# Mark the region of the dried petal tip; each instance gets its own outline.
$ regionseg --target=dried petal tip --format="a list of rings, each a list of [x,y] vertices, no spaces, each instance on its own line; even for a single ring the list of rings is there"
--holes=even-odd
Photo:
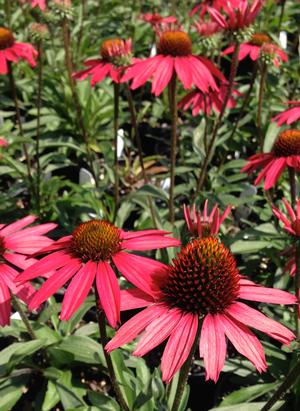
[[[234,257],[229,250],[215,238],[211,237],[194,240],[181,250],[173,260],[168,278],[162,289],[163,295],[163,299],[169,306],[179,308],[183,311],[200,315],[221,313],[238,298],[240,277]]]
[[[300,130],[293,129],[291,130],[287,130],[282,132],[278,137],[274,145],[273,150],[276,156],[279,157],[286,157],[294,155],[300,155]]]
[[[157,46],[158,52],[159,54],[173,56],[173,57],[180,56],[187,56],[192,54],[192,42],[188,34],[182,31],[167,31],[163,32],[160,36],[159,42]]]
[[[15,41],[13,34],[9,29],[2,27],[0,27],[0,51],[1,49],[5,49],[11,47],[12,47]]]

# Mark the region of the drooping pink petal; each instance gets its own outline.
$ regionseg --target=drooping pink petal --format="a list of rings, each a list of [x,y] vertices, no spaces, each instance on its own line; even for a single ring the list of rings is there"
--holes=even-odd
[[[120,290],[118,282],[116,275],[108,262],[99,262],[98,265],[96,277],[96,283],[97,289],[102,307],[106,315],[108,321],[110,325],[114,328],[116,327],[118,322],[120,322]]]
[[[15,279],[18,273],[17,271],[5,264],[0,264],[0,277],[6,284],[13,293],[15,295],[27,304],[29,303],[32,297],[35,292],[35,290],[30,283],[26,282],[24,284],[16,285],[15,283]]]
[[[176,247],[180,246],[180,241],[174,238],[170,237],[166,237],[163,235],[152,235],[148,236],[144,235],[142,237],[138,237],[127,239],[122,240],[122,248],[129,250],[148,250],[161,248],[172,247]]]
[[[260,342],[256,336],[244,325],[238,321],[234,320],[226,315],[227,314],[223,314],[218,316],[219,320],[223,325],[225,334],[232,343],[238,352],[248,358],[251,363],[256,367],[259,372],[264,372],[267,368],[264,351],[262,346]]]
[[[190,69],[190,62],[188,58],[184,57],[179,57],[177,56],[174,60],[175,64],[174,67],[179,79],[182,83],[185,89],[190,89],[192,85],[193,81],[193,78],[192,73]]]
[[[275,339],[284,344],[289,345],[291,341],[295,338],[294,334],[288,329],[279,323],[267,317],[259,311],[252,308],[241,302],[236,302],[226,309],[226,313],[233,317],[235,319],[244,324],[248,326],[256,329],[265,333]]]
[[[137,337],[148,325],[158,317],[162,316],[166,312],[168,311],[168,308],[162,304],[155,304],[150,306],[133,317],[129,320],[123,325],[119,328],[116,334],[106,346],[105,349],[109,352],[131,341]]]
[[[65,293],[63,301],[62,306],[60,317],[61,320],[68,320],[75,312],[83,302],[86,298],[90,290],[94,280],[96,274],[97,264],[92,261],[88,261],[74,276],[71,281]]]
[[[177,371],[179,370],[186,360],[190,353],[194,343],[197,331],[199,321],[197,315],[189,314],[185,314],[178,323],[176,327],[169,337],[168,341],[164,350],[161,362],[162,376],[163,381],[169,383]]]
[[[247,300],[254,301],[269,303],[280,304],[295,304],[296,300],[295,296],[285,291],[277,289],[260,286],[250,281],[245,279],[241,279],[240,282],[239,298]]]
[[[120,310],[123,311],[140,308],[147,306],[153,303],[154,303],[154,299],[150,296],[137,288],[132,288],[125,290],[121,290],[121,301]]]
[[[1,230],[1,236],[7,236],[10,234],[18,231],[30,224],[34,222],[37,218],[36,216],[29,215],[13,223],[6,225],[6,227]]]
[[[152,92],[156,95],[154,96],[159,96],[166,87],[170,81],[174,72],[174,58],[170,56],[164,56],[163,60],[162,58],[160,62],[160,63],[157,67],[155,72],[153,76],[152,85]]]
[[[204,319],[202,326],[199,346],[200,352],[200,357],[203,357],[206,373],[206,380],[211,379],[215,382],[217,382],[220,373],[224,365],[226,354],[226,342],[224,330],[221,319],[219,318],[219,314],[214,315],[210,314],[207,314]]]
[[[6,284],[0,279],[0,325],[3,326],[8,325],[10,322],[11,302],[9,289]]]
[[[66,266],[57,271],[43,283],[42,287],[40,288],[34,296],[29,305],[30,310],[34,310],[42,303],[59,290],[74,274],[79,270],[81,265],[79,262],[76,261],[71,265]]]
[[[286,161],[285,157],[280,157],[276,159],[275,159],[268,171],[265,177],[264,189],[265,188],[267,190],[271,188],[276,183],[282,172],[286,166]]]
[[[5,244],[7,249],[12,250],[18,253],[30,255],[36,252],[42,248],[47,247],[52,244],[53,240],[50,239],[44,236],[34,235],[29,235],[27,238],[23,236],[19,238],[16,234],[12,239],[12,236],[5,239]]]
[[[142,356],[160,344],[168,337],[176,327],[180,320],[182,316],[182,312],[177,309],[170,309],[158,318],[152,321],[148,327],[147,325],[145,332],[140,339],[134,352],[133,351],[133,355],[138,356]]]
[[[148,230],[130,231],[128,231],[120,230],[120,238],[123,240],[128,239],[139,238],[145,236],[150,236],[154,235],[155,236],[159,235],[163,236],[166,235],[171,234],[171,232],[163,230],[149,229]]]

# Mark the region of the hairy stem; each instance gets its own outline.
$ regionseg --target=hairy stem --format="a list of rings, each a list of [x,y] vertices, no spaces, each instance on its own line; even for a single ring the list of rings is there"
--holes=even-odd
[[[287,390],[291,388],[299,376],[300,374],[300,359],[295,366],[289,373],[286,377],[282,383],[277,389],[270,399],[268,401],[263,407],[260,411],[267,411],[271,409],[276,402],[280,400],[282,396]]]
[[[234,48],[232,59],[230,72],[229,81],[226,93],[221,110],[214,126],[211,139],[208,148],[201,171],[200,172],[199,177],[197,182],[196,195],[197,196],[201,190],[203,186],[205,179],[209,162],[211,158],[212,151],[217,137],[219,127],[220,127],[226,108],[228,102],[231,95],[234,83],[234,79],[237,71],[238,63],[238,58],[240,47],[239,42],[236,42]]]
[[[117,212],[119,201],[119,175],[118,152],[118,131],[119,123],[118,125],[119,119],[119,87],[120,87],[118,83],[114,83],[114,117],[113,122],[114,144],[114,174],[115,178],[114,187],[115,212],[115,217]]]
[[[266,63],[263,62],[262,64],[260,76],[259,93],[258,107],[257,116],[257,125],[258,131],[259,141],[261,152],[263,152],[263,147],[264,141],[262,129],[262,110],[264,94],[264,90],[266,81],[267,73],[267,67]]]
[[[172,225],[174,225],[175,216],[174,199],[175,177],[176,160],[177,146],[177,122],[178,118],[177,101],[177,94],[176,90],[177,88],[176,75],[174,74],[171,80],[169,87],[170,108],[171,118],[171,156],[170,177],[170,181],[169,204],[169,219]]]
[[[96,305],[98,321],[98,325],[99,329],[101,344],[102,344],[105,357],[109,374],[114,391],[115,391],[116,397],[121,407],[122,411],[129,411],[129,408],[124,398],[118,383],[110,355],[104,348],[108,341],[106,331],[105,315],[103,311],[99,306],[99,296],[96,290]]]
[[[12,303],[15,309],[20,315],[21,318],[26,328],[28,333],[30,336],[32,340],[37,339],[37,338],[33,329],[27,317],[25,312],[22,307],[22,306],[15,295],[11,292],[11,297]]]
[[[295,208],[296,200],[296,180],[295,169],[291,167],[288,167],[289,178],[291,194],[291,202],[292,208]]]

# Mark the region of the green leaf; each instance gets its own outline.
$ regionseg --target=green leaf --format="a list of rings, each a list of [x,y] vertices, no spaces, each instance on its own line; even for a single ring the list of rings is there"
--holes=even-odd
[[[21,376],[13,377],[6,380],[0,384],[0,411],[10,411],[21,397],[25,389],[28,377],[23,375]]]
[[[49,379],[47,386],[47,388],[44,400],[42,406],[42,411],[51,411],[56,405],[60,400],[60,397],[56,388],[56,385],[50,380]]]
[[[241,389],[234,392],[233,392],[224,398],[220,405],[223,406],[238,404],[244,402],[249,402],[267,393],[278,386],[280,384],[278,383],[270,383],[268,384],[259,384],[247,387],[241,388]]]
[[[116,376],[118,382],[123,395],[127,402],[130,408],[132,407],[135,399],[135,391],[133,386],[131,382],[132,374],[128,368],[126,367],[122,353],[120,349],[113,351],[110,355],[112,360]]]
[[[261,411],[262,407],[267,403],[265,402],[256,402],[252,403],[242,403],[230,406],[220,407],[216,407],[209,410],[210,411],[257,411]],[[269,410],[274,411],[275,411],[279,409],[284,403],[284,401],[279,401]]]
[[[271,241],[249,241],[239,240],[231,244],[230,248],[233,254],[234,253],[238,254],[249,253],[253,253],[262,250],[262,249],[272,247],[272,243],[269,242]]]
[[[104,411],[120,411],[120,408],[118,404],[115,400],[108,396],[104,394],[97,392],[92,391],[88,391],[88,398],[92,405],[99,407],[98,409],[100,409]]]

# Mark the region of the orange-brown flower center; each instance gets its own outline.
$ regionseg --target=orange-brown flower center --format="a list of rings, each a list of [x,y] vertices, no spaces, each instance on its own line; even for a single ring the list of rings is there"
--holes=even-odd
[[[163,294],[163,298],[168,305],[179,308],[184,311],[195,313],[199,315],[222,312],[232,303],[237,299],[239,291],[239,274],[234,257],[228,249],[213,236],[194,240],[181,250],[173,260],[168,278],[162,289]]]
[[[192,43],[190,38],[188,34],[182,31],[167,31],[161,34],[159,42],[157,46],[158,54],[175,56],[187,56],[192,54]]]
[[[274,145],[273,150],[274,154],[278,157],[285,157],[293,155],[300,155],[300,130],[293,129],[291,130],[287,130],[282,132],[278,137]]]
[[[252,45],[261,46],[266,43],[268,43],[272,40],[271,39],[268,35],[261,33],[254,33],[252,36],[250,41],[249,41]]]
[[[77,258],[80,258],[83,262],[92,261],[105,261],[110,259],[113,254],[117,253],[120,249],[120,236],[119,229],[107,221],[101,220],[93,220],[81,224],[72,232],[71,251]]]
[[[10,47],[13,46],[15,40],[14,39],[13,33],[8,29],[3,27],[0,27],[0,49],[5,49]]]
[[[123,39],[115,38],[113,39],[109,39],[103,42],[100,49],[100,53],[103,59],[106,60],[111,60],[112,57],[116,57],[116,53],[122,49],[123,49],[124,45]]]

